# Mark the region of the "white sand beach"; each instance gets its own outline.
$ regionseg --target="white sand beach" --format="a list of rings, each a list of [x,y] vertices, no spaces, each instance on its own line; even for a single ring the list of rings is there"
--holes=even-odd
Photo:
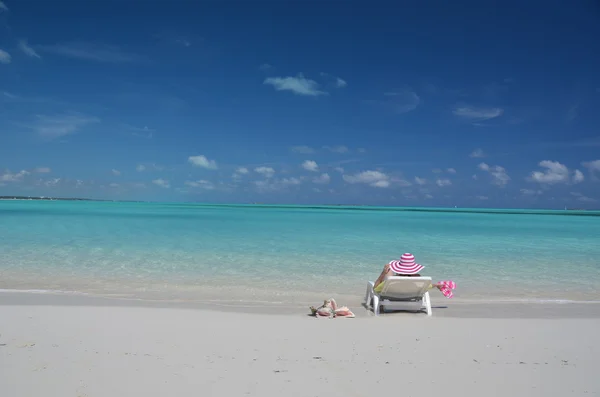
[[[58,298],[44,295],[0,294],[0,395],[4,397],[49,396],[145,396],[365,396],[387,394],[406,396],[440,395],[453,396],[579,396],[600,394],[600,382],[595,365],[600,349],[600,322],[595,304],[562,311],[577,315],[548,318],[478,318],[467,315],[454,317],[447,315],[454,308],[434,310],[434,317],[412,314],[393,314],[375,318],[363,309],[353,307],[358,317],[354,319],[314,319],[297,309],[287,314],[243,313],[233,309],[226,311],[129,305],[107,300],[89,300],[79,297]],[[467,306],[456,309],[458,313],[469,313]]]

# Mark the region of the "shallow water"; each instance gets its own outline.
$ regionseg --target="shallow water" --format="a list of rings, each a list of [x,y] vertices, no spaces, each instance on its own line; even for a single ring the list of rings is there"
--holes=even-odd
[[[175,204],[48,201],[0,201],[0,289],[58,290],[154,299],[294,302],[322,295],[363,296],[366,280],[376,278],[384,264],[406,252],[412,252],[426,268],[423,274],[438,280],[452,279],[458,283],[456,300],[490,300],[545,301],[561,300],[600,301],[597,285],[600,280],[600,219],[597,212],[572,212],[568,211],[523,213],[495,210],[487,213],[451,210],[395,209],[359,207],[227,206]]]

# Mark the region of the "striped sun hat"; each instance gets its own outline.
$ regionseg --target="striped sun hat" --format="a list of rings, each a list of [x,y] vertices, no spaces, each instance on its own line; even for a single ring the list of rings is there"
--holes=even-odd
[[[415,258],[411,253],[406,253],[401,256],[400,260],[394,260],[389,263],[390,267],[392,271],[399,274],[410,275],[419,273],[425,266],[420,265],[415,262]]]

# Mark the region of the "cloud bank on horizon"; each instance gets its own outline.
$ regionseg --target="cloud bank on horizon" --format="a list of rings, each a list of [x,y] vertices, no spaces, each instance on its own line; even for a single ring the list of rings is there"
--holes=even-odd
[[[110,199],[176,201],[353,204],[481,207],[600,208],[600,59],[600,23],[592,4],[549,5],[532,20],[533,5],[521,5],[490,16],[485,4],[458,10],[441,1],[430,5],[381,3],[378,8],[349,3],[346,17],[336,17],[336,2],[319,3],[319,13],[299,3],[259,5],[185,2],[173,3],[166,15],[162,4],[129,2],[131,7],[105,7],[101,2],[1,0],[0,13],[0,195],[71,196]],[[74,19],[95,21],[87,25],[73,24]]]

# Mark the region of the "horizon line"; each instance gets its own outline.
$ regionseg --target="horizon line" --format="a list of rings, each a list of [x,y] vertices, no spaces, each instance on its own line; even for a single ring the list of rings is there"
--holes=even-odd
[[[505,208],[483,207],[440,207],[385,205],[353,204],[270,204],[257,202],[245,203],[222,203],[200,202],[177,202],[142,200],[118,200],[72,197],[28,196],[15,195],[13,196],[4,195],[0,197],[0,201],[76,201],[126,203],[162,204],[171,205],[187,205],[233,207],[251,207],[258,208],[263,207],[278,208],[288,208],[292,207],[310,209],[335,209],[339,210],[350,209],[356,210],[387,211],[438,212],[465,213],[513,214],[567,215],[600,216],[600,209],[592,209],[570,208],[559,209],[537,208]]]

